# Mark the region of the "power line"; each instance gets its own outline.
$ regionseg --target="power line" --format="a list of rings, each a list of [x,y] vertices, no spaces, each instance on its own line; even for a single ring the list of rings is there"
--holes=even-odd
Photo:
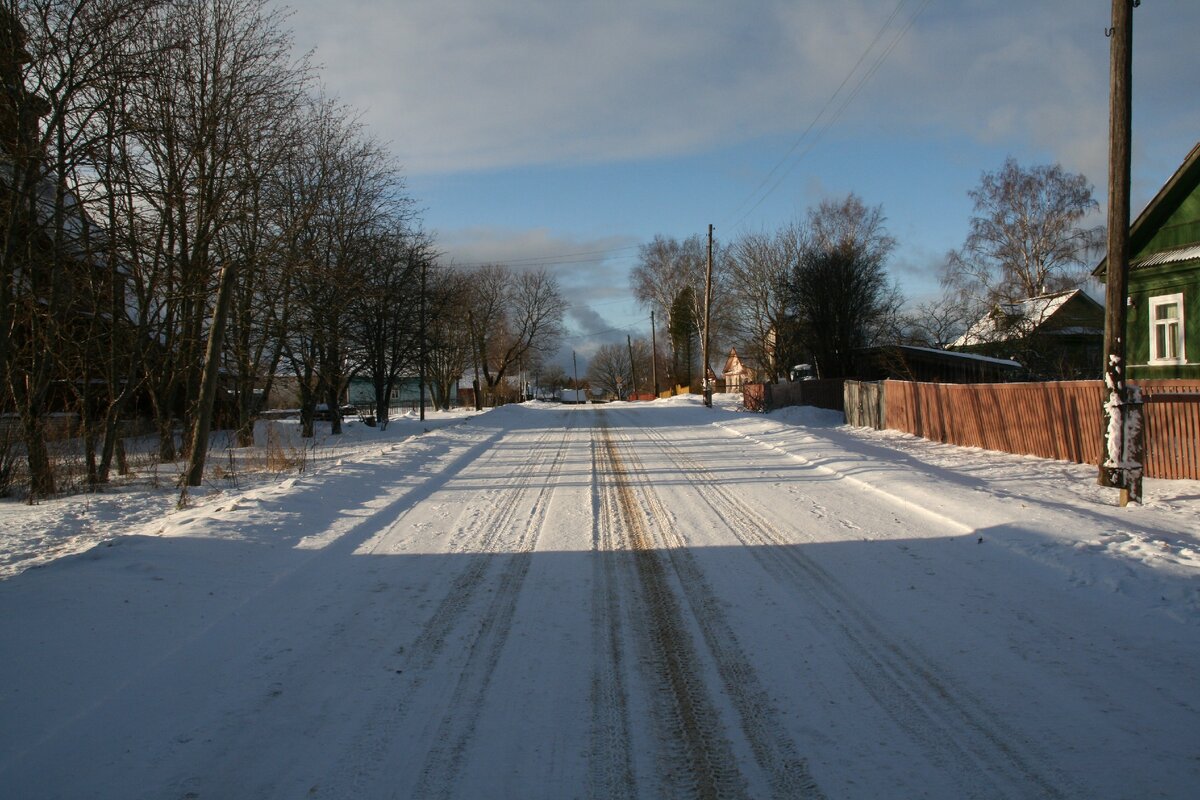
[[[860,76],[854,87],[830,117],[824,122],[805,148],[793,158],[797,150],[817,125],[854,75],[891,26],[908,0],[901,0],[894,9],[846,76],[784,155],[740,205],[728,216],[733,216],[763,189],[779,171],[784,169],[766,191],[733,223],[732,227],[737,228],[776,190],[804,157],[815,148],[816,144],[840,117],[891,54],[932,0],[924,0],[864,74]],[[783,167],[790,161],[790,165]]]

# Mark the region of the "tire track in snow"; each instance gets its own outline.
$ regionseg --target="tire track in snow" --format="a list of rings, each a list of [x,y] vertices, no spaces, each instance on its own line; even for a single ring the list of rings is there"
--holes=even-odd
[[[385,506],[373,512],[323,548],[301,551],[302,557],[287,569],[270,576],[261,586],[198,629],[183,632],[179,641],[76,716],[78,720],[105,707],[130,691],[142,698],[149,688],[162,685],[162,673],[179,674],[173,663],[193,664],[228,651],[233,643],[249,643],[235,654],[220,656],[224,663],[234,658],[242,667],[244,677],[265,687],[261,696],[246,706],[227,707],[204,741],[217,743],[203,752],[196,762],[170,776],[173,783],[203,786],[205,795],[229,796],[234,785],[247,792],[245,775],[261,776],[261,765],[274,759],[286,764],[287,748],[274,739],[264,742],[261,732],[263,720],[278,719],[280,705],[292,706],[292,698],[323,679],[308,672],[312,661],[343,650],[351,641],[371,635],[358,613],[367,610],[376,594],[346,595],[338,581],[342,574],[337,568],[371,536],[400,527],[417,504],[446,485],[445,475],[457,472],[454,467],[492,451],[503,431],[493,432],[464,424],[445,430],[444,437],[452,441],[421,451],[414,463],[423,469],[402,481],[380,487],[394,493]],[[347,608],[346,623],[337,626],[314,648],[315,641],[294,636],[294,631],[279,630],[274,620],[287,618],[282,606],[296,593],[297,584],[314,586],[312,612],[321,618],[317,625],[334,624],[323,615],[331,605]],[[273,796],[270,783],[253,788],[256,796]],[[328,491],[323,480],[313,485],[316,491]],[[187,731],[179,736],[200,738],[198,732]],[[428,465],[439,465],[439,470],[425,471]],[[180,687],[171,686],[172,695],[180,694]]]
[[[593,524],[592,539],[592,639],[593,669],[590,694],[591,710],[588,787],[588,796],[597,800],[628,800],[637,796],[631,744],[631,732],[627,691],[623,677],[626,662],[621,634],[621,591],[618,561],[627,559],[625,540],[622,535],[604,445],[597,442],[594,429],[591,439]]]
[[[1038,797],[1059,798],[1074,794],[1068,782],[1030,742],[1001,722],[1001,715],[946,678],[916,649],[890,637],[851,592],[809,557],[755,508],[728,489],[718,477],[660,433],[648,428],[639,428],[696,488],[698,496],[721,519],[766,571],[805,597],[823,617],[823,628],[840,632],[835,644],[843,651],[845,664],[892,719],[919,742],[933,763],[950,771],[968,797],[1029,797],[1032,790]]]
[[[464,758],[472,740],[496,667],[508,638],[520,593],[530,565],[565,458],[575,415],[571,415],[560,442],[548,466],[545,480],[530,490],[521,485],[527,481],[517,479],[504,497],[506,501],[494,529],[498,531],[517,521],[515,514],[519,499],[529,491],[534,493],[532,505],[515,542],[505,549],[506,562],[472,643],[449,702],[447,714],[440,723],[422,769],[415,796],[422,798],[447,798],[452,796],[455,778],[461,772]]]
[[[659,532],[667,558],[678,575],[686,599],[718,671],[724,691],[731,701],[739,717],[740,730],[770,789],[771,797],[783,799],[804,798],[814,800],[825,797],[808,769],[806,760],[801,757],[795,744],[778,718],[778,713],[758,678],[752,663],[738,642],[732,627],[725,618],[720,601],[674,527],[672,517],[664,506],[629,442],[622,437],[626,474],[633,477],[644,503],[642,512]],[[616,442],[610,438],[615,451]]]
[[[614,512],[613,523],[624,530],[630,548],[638,587],[636,615],[644,623],[635,625],[635,635],[645,651],[655,698],[654,721],[659,728],[659,739],[664,745],[663,757],[667,762],[657,794],[704,799],[746,796],[746,787],[716,710],[700,674],[700,662],[663,560],[655,550],[651,520],[645,512],[614,437],[601,416],[601,468],[609,483]]]
[[[468,562],[449,585],[448,590],[408,647],[400,646],[396,652],[403,655],[404,683],[366,724],[355,739],[331,785],[353,787],[348,797],[368,796],[379,776],[389,765],[387,757],[412,702],[445,649],[448,637],[463,619],[485,582],[485,576],[499,554],[512,553],[499,581],[514,596],[520,585],[512,586],[517,572],[522,580],[528,567],[529,553],[524,551],[524,563],[501,537],[517,517],[519,502],[533,483],[530,478],[548,465],[548,477],[538,493],[534,506],[544,514],[543,495],[550,490],[551,478],[557,474],[564,459],[574,420],[568,417],[568,424],[561,429],[551,428],[540,435],[530,447],[532,456],[517,467],[508,479],[509,488],[496,496],[485,519],[459,524],[469,530],[458,530],[451,537],[452,546],[449,552],[467,555]],[[490,604],[485,624],[502,612],[500,591]],[[530,525],[523,533],[519,550],[527,545],[530,552],[536,543],[536,535],[529,541]],[[559,438],[557,449],[549,446],[557,434]]]

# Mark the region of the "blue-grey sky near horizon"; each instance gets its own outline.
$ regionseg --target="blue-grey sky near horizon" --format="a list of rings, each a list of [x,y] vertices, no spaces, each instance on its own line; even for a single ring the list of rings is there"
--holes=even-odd
[[[290,1],[290,24],[299,50],[311,49],[325,90],[359,110],[365,127],[393,151],[441,253],[455,263],[545,264],[558,276],[571,304],[561,364],[575,348],[585,360],[602,342],[649,335],[648,311],[633,301],[628,275],[640,245],[658,234],[682,239],[716,226],[716,237],[727,241],[746,231],[773,231],[821,201],[853,193],[882,208],[898,244],[888,270],[913,302],[938,295],[937,273],[947,251],[963,244],[972,210],[967,192],[1011,155],[1025,166],[1057,162],[1091,180],[1103,219],[1107,167],[1110,1],[1099,0],[848,0],[831,4],[802,0],[605,0],[397,0]],[[1133,215],[1151,199],[1200,138],[1200,1],[1147,0],[1134,10]]]

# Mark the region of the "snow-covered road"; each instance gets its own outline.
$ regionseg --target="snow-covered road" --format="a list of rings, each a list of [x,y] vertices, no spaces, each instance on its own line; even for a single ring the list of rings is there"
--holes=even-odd
[[[227,493],[91,550],[0,582],[0,795],[26,798],[821,798],[1191,798],[1200,781],[1200,600],[1195,497],[1170,496],[1133,511],[1111,508],[1095,486],[1037,479],[1075,466],[1025,459],[950,463],[950,449],[855,435],[834,425],[803,426],[681,402],[603,407],[512,406],[349,458],[324,473]]]

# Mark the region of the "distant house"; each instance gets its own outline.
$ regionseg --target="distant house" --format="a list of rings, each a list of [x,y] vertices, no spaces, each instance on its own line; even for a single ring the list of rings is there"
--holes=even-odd
[[[1177,170],[1136,219],[1130,229],[1130,257],[1127,290],[1127,323],[1126,356],[1129,377],[1133,379],[1172,378],[1200,378],[1200,146],[1198,142]],[[1104,281],[1107,274],[1107,261],[1105,257],[1092,273]]]
[[[398,378],[389,398],[389,408],[416,408],[420,400],[420,377],[406,376]],[[375,389],[372,380],[364,375],[351,378],[344,394],[344,401],[348,404],[367,409],[373,409],[375,404]],[[430,390],[426,387],[426,404],[431,403]]]
[[[746,384],[763,382],[765,378],[765,373],[757,364],[750,360],[741,358],[735,348],[731,348],[728,355],[723,369],[724,391],[729,392],[741,392]]]
[[[1014,303],[997,304],[952,344],[949,349],[993,358],[1014,360],[1024,365],[1027,378],[1044,380],[1067,379],[1095,379],[1100,377],[1102,366],[1104,307],[1081,290],[1077,289],[1030,298]]]

